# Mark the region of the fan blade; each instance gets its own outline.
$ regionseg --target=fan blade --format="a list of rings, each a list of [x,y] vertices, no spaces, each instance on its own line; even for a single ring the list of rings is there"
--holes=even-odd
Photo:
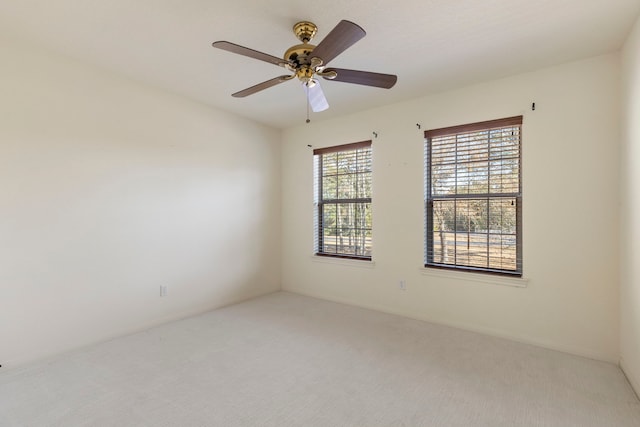
[[[332,78],[328,76],[324,78],[336,81],[377,87],[389,89],[394,86],[397,81],[397,76],[395,75],[386,74],[346,69],[332,68],[323,69],[323,74],[327,74],[335,72],[336,76]]]
[[[366,32],[356,24],[342,19],[338,24],[314,49],[310,55],[313,58],[318,58],[322,60],[324,66],[332,60],[366,35]]]
[[[232,94],[233,97],[241,98],[255,93],[274,86],[281,83],[291,79],[295,76],[283,75],[285,76],[280,76],[266,81],[253,86],[243,90]]]
[[[211,44],[214,47],[234,53],[267,62],[275,65],[284,67],[288,62],[283,59],[245,47],[230,42],[224,41],[217,41]]]
[[[328,102],[325,97],[319,82],[315,81],[315,85],[309,86],[303,83],[302,87],[305,91],[310,106],[313,112],[320,112],[325,110],[329,108]]]

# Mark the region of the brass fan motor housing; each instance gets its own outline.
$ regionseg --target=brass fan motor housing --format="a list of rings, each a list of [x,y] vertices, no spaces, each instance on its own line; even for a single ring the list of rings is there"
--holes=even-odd
[[[293,62],[297,66],[294,68],[298,69],[301,66],[305,65],[309,65],[311,59],[309,56],[315,47],[316,46],[306,43],[301,44],[290,47],[285,53],[284,56],[284,60]]]

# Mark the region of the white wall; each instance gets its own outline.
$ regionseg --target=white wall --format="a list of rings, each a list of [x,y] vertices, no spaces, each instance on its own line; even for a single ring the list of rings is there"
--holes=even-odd
[[[328,121],[313,123],[286,130],[283,136],[283,289],[295,292],[497,335],[608,361],[618,361],[619,349],[618,283],[619,217],[619,55],[612,54],[460,89]],[[513,282],[490,278],[488,284],[465,273],[423,272],[423,130],[523,114],[523,189],[524,271],[527,287],[509,286]],[[373,201],[374,247],[373,266],[363,262],[323,262],[312,257],[313,243],[312,151],[307,144],[315,148],[372,139],[373,130],[380,136],[373,140],[374,166]],[[407,281],[407,291],[398,290],[399,278]],[[529,109],[532,102],[536,102],[536,111]]]
[[[280,132],[185,99],[125,79],[15,41],[0,40],[0,98],[0,365],[13,366],[142,328],[280,289]],[[168,285],[168,297],[159,298],[159,286]]]
[[[640,394],[640,199],[640,18],[639,18],[622,51],[622,70],[623,116],[622,161],[622,209],[621,232],[622,239],[621,250],[621,318],[620,329],[621,365],[638,394]]]

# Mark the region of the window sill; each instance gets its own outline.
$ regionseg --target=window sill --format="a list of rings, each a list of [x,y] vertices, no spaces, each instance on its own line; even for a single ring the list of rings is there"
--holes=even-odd
[[[312,261],[320,263],[339,265],[349,266],[361,268],[375,268],[375,262],[368,260],[363,260],[344,258],[325,256],[311,255]]]
[[[421,267],[420,270],[423,275],[428,276],[467,281],[485,283],[498,285],[525,288],[528,286],[529,278],[513,277],[470,272],[466,272],[434,268]]]

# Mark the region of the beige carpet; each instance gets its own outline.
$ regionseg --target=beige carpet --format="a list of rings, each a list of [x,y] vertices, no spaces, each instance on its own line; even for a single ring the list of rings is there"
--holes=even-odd
[[[486,336],[282,292],[94,346],[44,362],[0,373],[0,426],[182,426],[364,426],[581,426],[640,426],[640,404],[620,370],[613,365]]]

